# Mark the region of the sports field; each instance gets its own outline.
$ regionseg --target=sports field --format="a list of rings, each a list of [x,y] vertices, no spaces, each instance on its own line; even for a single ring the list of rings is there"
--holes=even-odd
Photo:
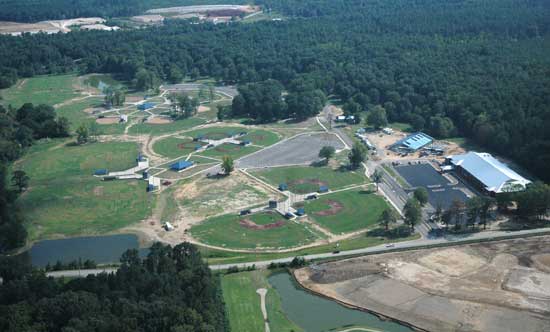
[[[228,143],[223,144],[209,149],[197,155],[220,159],[224,156],[229,156],[233,158],[233,159],[237,159],[244,156],[260,150],[260,148],[255,146],[244,146]]]
[[[385,200],[381,196],[371,193],[354,190],[350,190],[332,194],[320,196],[318,200],[306,201],[305,206],[305,210],[309,217],[323,227],[336,234],[355,231],[367,228],[377,224],[380,216],[385,209],[389,207]]]
[[[174,121],[169,123],[163,124],[142,123],[132,126],[129,130],[129,134],[138,135],[146,134],[153,135],[160,135],[168,133],[186,130],[190,129],[194,127],[205,123],[205,120],[196,117],[192,117],[187,119]]]
[[[97,143],[81,146],[67,146],[65,141],[56,140],[49,143],[36,145],[13,167],[25,171],[30,178],[29,189],[20,197],[21,209],[25,213],[31,240],[63,236],[90,234],[98,234],[112,231],[143,219],[150,213],[153,204],[145,190],[146,183],[141,181],[114,181],[106,182],[92,176],[94,169],[105,168],[113,171],[125,169],[134,166],[137,153],[137,144],[119,142]]]
[[[257,332],[264,331],[264,322],[260,305],[260,297],[255,291],[260,288],[265,288],[268,290],[266,296],[266,308],[271,331],[284,332],[288,332],[292,331],[299,332],[304,331],[290,321],[284,314],[281,305],[280,296],[273,287],[269,284],[267,279],[269,271],[252,271],[225,275],[221,279],[223,294],[228,317],[232,331],[247,332]]]
[[[158,141],[152,146],[154,151],[159,154],[167,157],[174,158],[180,157],[188,154],[194,152],[196,147],[201,147],[205,145],[204,143],[200,142],[195,142],[189,138],[168,137]]]
[[[309,243],[315,241],[318,237],[315,233],[302,224],[287,220],[277,213],[259,213],[246,216],[239,216],[235,214],[226,215],[209,219],[198,225],[192,227],[190,230],[191,235],[205,244],[234,248],[248,249],[255,248],[286,248],[293,247]]]
[[[8,89],[1,90],[0,92],[4,100],[0,101],[1,103],[6,105],[10,104],[15,107],[19,107],[25,103],[42,104],[54,105],[75,97],[80,95],[75,91],[74,86],[77,82],[77,77],[72,74],[68,75],[40,76],[21,80],[16,84]]]
[[[318,191],[320,186],[327,186],[332,190],[339,189],[350,185],[366,183],[369,180],[359,171],[354,171],[335,169],[327,167],[294,166],[296,167],[280,167],[261,170],[250,171],[251,174],[255,175],[276,187],[283,183],[286,184],[291,192],[300,194],[304,194]]]

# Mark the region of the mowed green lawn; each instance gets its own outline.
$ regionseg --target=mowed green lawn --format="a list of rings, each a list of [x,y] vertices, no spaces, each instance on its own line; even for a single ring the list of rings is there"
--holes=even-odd
[[[229,321],[231,327],[231,331],[248,332],[257,332],[264,331],[264,322],[261,310],[261,302],[256,290],[260,288],[265,288],[268,290],[266,296],[266,307],[271,331],[284,332],[299,332],[304,331],[289,320],[282,310],[280,297],[274,288],[270,286],[267,279],[269,271],[256,271],[236,273],[222,276],[221,280],[223,295]]]
[[[224,156],[229,156],[233,158],[233,159],[237,159],[244,156],[260,150],[260,148],[255,146],[244,146],[233,144],[228,143],[224,143],[213,148],[210,148],[205,151],[197,155],[220,159]]]
[[[331,232],[336,234],[350,232],[370,227],[377,224],[382,212],[389,207],[385,199],[377,194],[354,190],[350,190],[331,194],[319,196],[317,200],[306,201],[304,205],[306,212],[310,218]],[[334,213],[327,212],[332,208]],[[341,207],[336,208],[337,204]]]
[[[273,132],[265,130],[245,130],[247,134],[238,138],[238,140],[242,141],[249,140],[252,144],[257,145],[264,146],[269,146],[276,143],[280,140],[280,136]]]
[[[205,144],[201,142],[194,142],[192,139],[188,138],[187,139],[175,137],[168,137],[158,141],[153,145],[153,150],[157,153],[166,157],[175,158],[180,157],[186,155],[195,151],[195,146],[204,146]]]
[[[313,242],[318,238],[318,235],[304,225],[291,221],[287,220],[277,213],[259,213],[246,216],[240,216],[233,214],[216,217],[207,220],[202,223],[192,227],[190,230],[191,235],[205,244],[234,248],[248,249],[255,248],[286,248],[293,247]],[[241,225],[239,221],[247,219],[258,225],[274,224],[282,221],[282,224],[272,228],[266,229],[254,229]]]
[[[15,107],[19,107],[25,103],[42,104],[54,105],[75,97],[80,95],[73,86],[77,80],[76,75],[66,75],[38,76],[22,80],[13,86],[7,89],[1,90],[0,93],[4,100],[0,101],[1,103],[6,105],[10,104]]]
[[[319,167],[298,166],[294,167],[280,167],[263,170],[253,171],[250,172],[276,187],[283,183],[287,184],[290,191],[295,193],[302,194],[314,192],[319,190],[320,185],[328,186],[330,190],[336,190],[350,185],[366,183],[369,180],[363,175],[361,171],[335,170],[329,167]]]
[[[142,181],[104,181],[92,176],[95,169],[106,168],[112,171],[122,170],[134,166],[138,148],[135,143],[120,142],[98,143],[81,146],[67,146],[63,141],[54,141],[33,147],[23,160],[17,162],[14,168],[24,170],[31,179],[28,191],[21,196],[20,203],[26,218],[31,240],[35,240],[63,236],[71,236],[89,234],[99,234],[115,230],[141,220],[149,215],[153,202],[146,192],[146,183]]]

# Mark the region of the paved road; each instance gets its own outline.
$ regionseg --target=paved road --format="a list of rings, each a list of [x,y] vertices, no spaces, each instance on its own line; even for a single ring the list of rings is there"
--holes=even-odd
[[[497,240],[512,237],[522,237],[528,235],[550,235],[550,230],[546,229],[536,229],[532,230],[527,230],[511,232],[503,231],[490,231],[458,236],[448,236],[444,238],[434,239],[421,239],[403,242],[399,242],[392,245],[387,244],[365,248],[343,251],[336,253],[328,253],[308,255],[302,257],[308,261],[313,260],[364,254],[373,254],[385,252],[389,250],[396,251],[405,250],[424,247],[428,245],[439,245],[443,244],[452,245],[458,245],[462,243],[473,241],[492,240]],[[241,269],[253,266],[257,268],[264,268],[273,263],[289,263],[294,259],[292,257],[278,259],[243,263],[233,264],[210,265],[211,270],[224,270],[235,265]],[[110,273],[114,272],[118,268],[107,268],[103,269],[81,270],[74,270],[48,272],[46,276],[59,277],[84,277],[88,275],[105,272]]]
[[[160,88],[169,91],[180,91],[184,92],[197,91],[202,87],[207,89],[207,85],[195,83],[181,83],[183,84],[178,84],[164,85]],[[215,86],[214,88],[216,92],[224,95],[228,97],[233,98],[239,94],[235,86]]]

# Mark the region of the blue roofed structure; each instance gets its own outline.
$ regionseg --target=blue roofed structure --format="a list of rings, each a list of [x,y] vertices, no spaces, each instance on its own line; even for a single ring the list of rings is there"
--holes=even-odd
[[[393,150],[403,150],[411,152],[414,152],[424,147],[433,143],[434,139],[430,136],[426,134],[421,132],[417,132],[406,137],[400,140],[393,144],[390,148]]]
[[[505,164],[501,162],[488,153],[469,152],[465,154],[446,157],[447,164],[452,165],[457,173],[480,189],[490,194],[496,194],[506,192],[514,192],[524,190],[531,181],[526,179],[511,169]]]
[[[137,106],[138,110],[144,111],[152,108],[156,105],[155,104],[150,102],[146,102]]]
[[[175,163],[170,166],[170,169],[176,171],[181,171],[186,169],[192,166],[194,162],[190,161],[186,161],[182,160]]]

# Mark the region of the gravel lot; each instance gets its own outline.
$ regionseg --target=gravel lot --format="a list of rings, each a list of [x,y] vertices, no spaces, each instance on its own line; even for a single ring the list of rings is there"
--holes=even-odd
[[[309,133],[300,135],[280,142],[256,153],[243,157],[236,162],[237,167],[242,168],[259,168],[292,165],[308,165],[318,160],[318,153],[323,146],[332,146],[336,149],[342,149],[345,147],[335,134],[319,133]]]

